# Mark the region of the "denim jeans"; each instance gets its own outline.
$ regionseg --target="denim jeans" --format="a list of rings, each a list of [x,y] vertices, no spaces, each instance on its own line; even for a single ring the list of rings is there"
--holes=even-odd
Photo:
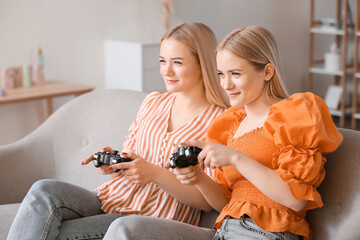
[[[56,180],[51,180],[47,179],[38,181],[32,186],[21,204],[8,235],[8,240],[30,240],[39,239],[43,240],[48,239],[102,239],[112,221],[122,216],[127,216],[120,214],[105,214],[101,209],[101,203],[97,197],[96,193],[77,186]]]
[[[254,239],[261,240],[299,240],[298,236],[292,233],[288,232],[268,232],[260,228],[256,224],[251,218],[243,215],[240,219],[228,218],[224,220],[220,229],[218,229],[216,234],[213,239],[214,240],[256,240]]]
[[[104,238],[104,240],[166,240],[199,240],[206,239],[211,240],[215,233],[215,230],[206,228],[203,228],[188,224],[172,220],[160,218],[145,216],[136,216],[134,215],[116,219],[110,226]]]

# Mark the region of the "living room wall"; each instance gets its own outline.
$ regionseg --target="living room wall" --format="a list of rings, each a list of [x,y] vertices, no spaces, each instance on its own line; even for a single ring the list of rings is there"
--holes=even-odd
[[[161,0],[57,0],[0,0],[0,70],[10,66],[18,66],[35,63],[37,49],[41,47],[44,53],[45,61],[45,72],[47,79],[66,81],[83,84],[91,85],[98,89],[104,88],[104,54],[103,43],[104,39],[125,40],[145,40],[157,41],[163,33]],[[184,21],[197,21],[205,23],[212,28],[219,40],[232,30],[238,27],[248,25],[261,25],[272,31],[278,41],[282,54],[285,70],[286,83],[292,93],[306,90],[307,44],[308,11],[309,5],[308,1],[288,0],[241,0],[173,0],[175,12],[171,16],[171,26]],[[18,140],[29,133],[38,126],[43,102],[29,102],[0,105],[0,144],[5,144]],[[54,103],[55,110],[71,98],[64,97],[57,99]]]

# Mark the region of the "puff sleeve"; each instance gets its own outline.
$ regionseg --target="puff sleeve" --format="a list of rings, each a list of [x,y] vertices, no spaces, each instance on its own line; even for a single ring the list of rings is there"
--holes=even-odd
[[[224,145],[227,145],[228,140],[232,138],[234,133],[240,122],[244,118],[246,114],[245,109],[241,108],[232,107],[226,110],[215,119],[213,121],[207,130],[207,134],[206,141],[210,141]],[[231,198],[232,191],[230,186],[231,184],[226,178],[223,171],[223,167],[216,167],[215,170],[214,176],[218,184],[219,184],[227,198]]]
[[[264,124],[264,132],[267,137],[273,140],[278,149],[273,155],[272,167],[289,186],[292,192],[296,198],[309,201],[305,209],[311,209],[319,207],[323,205],[320,195],[316,189],[321,183],[325,176],[324,165],[326,161],[324,154],[335,151],[342,141],[342,136],[334,124],[328,110],[326,103],[319,97],[311,93],[299,93],[293,95],[288,99],[282,101],[272,106],[270,110],[268,118]]]

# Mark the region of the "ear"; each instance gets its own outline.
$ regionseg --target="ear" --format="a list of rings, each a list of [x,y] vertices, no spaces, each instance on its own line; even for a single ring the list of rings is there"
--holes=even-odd
[[[271,80],[275,72],[275,69],[272,63],[268,63],[264,68],[264,80],[267,81]]]

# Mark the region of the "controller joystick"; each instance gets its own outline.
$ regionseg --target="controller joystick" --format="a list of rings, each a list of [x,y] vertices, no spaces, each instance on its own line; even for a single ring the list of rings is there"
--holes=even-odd
[[[177,167],[182,168],[187,167],[191,165],[197,165],[198,163],[198,158],[197,160],[198,154],[203,150],[199,148],[194,146],[180,146],[178,150],[178,152],[173,153],[170,155],[170,159],[169,161],[171,168],[175,168]]]
[[[94,154],[93,161],[95,167],[99,167],[102,165],[113,165],[119,163],[132,161],[132,159],[130,158],[124,157],[123,155],[119,154],[119,152],[115,150],[113,153],[101,151]],[[119,169],[114,169],[113,172],[118,172],[121,170]]]

